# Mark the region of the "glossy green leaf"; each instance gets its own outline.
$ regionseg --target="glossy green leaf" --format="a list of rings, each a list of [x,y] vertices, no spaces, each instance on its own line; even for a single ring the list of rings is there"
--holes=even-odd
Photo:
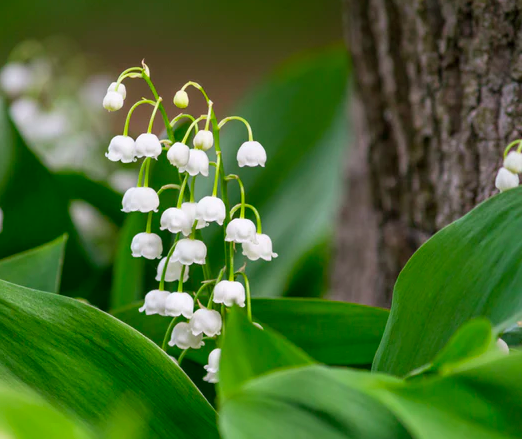
[[[0,279],[30,288],[56,293],[59,291],[61,278],[64,254],[67,238],[66,234],[49,243],[28,251],[0,260]]]
[[[219,371],[219,391],[222,399],[230,396],[248,381],[256,377],[281,368],[295,367],[313,364],[313,360],[297,347],[269,328],[260,329],[249,321],[245,313],[234,307],[228,315]]]
[[[0,352],[0,378],[4,380],[14,376],[38,392],[50,402],[73,413],[94,428],[105,424],[111,410],[123,405],[129,410],[136,410],[136,405],[142,408],[137,411],[148,427],[148,438],[210,438],[217,437],[214,411],[198,390],[179,367],[160,349],[136,331],[93,307],[69,298],[28,289],[0,280]]]
[[[299,347],[317,361],[333,365],[366,365],[371,364],[384,330],[388,316],[388,310],[355,304],[317,299],[271,299],[253,298],[252,305],[254,320],[275,330]],[[147,316],[137,311],[143,302],[139,302],[130,306],[112,311],[115,316],[144,334],[156,343],[161,344],[170,320],[160,316]],[[205,363],[208,352],[206,349],[202,355],[197,351],[190,355],[193,358]],[[213,348],[209,342],[207,349]]]
[[[496,331],[501,332],[515,322],[522,311],[522,247],[522,240],[515,239],[522,225],[521,187],[493,197],[484,202],[462,218],[440,231],[419,249],[410,260],[400,275],[395,287],[390,317],[374,363],[374,370],[403,375],[431,361],[458,328],[471,317],[484,316],[491,321]]]

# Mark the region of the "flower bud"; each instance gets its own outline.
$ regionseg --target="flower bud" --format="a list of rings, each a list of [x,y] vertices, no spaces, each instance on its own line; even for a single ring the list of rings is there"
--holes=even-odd
[[[247,141],[242,144],[237,153],[237,160],[240,167],[245,167],[243,166],[252,167],[260,166],[264,167],[267,159],[266,151],[260,143],[256,141]]]
[[[514,151],[510,151],[504,161],[503,166],[507,169],[513,173],[518,174],[522,172],[522,153]]]
[[[206,151],[212,148],[214,142],[213,133],[208,130],[200,130],[195,136],[193,142],[195,148],[201,150]]]
[[[161,154],[162,150],[162,146],[157,136],[153,134],[149,133],[144,133],[139,136],[136,140],[136,154],[138,158],[145,157],[151,157],[156,159]]]
[[[495,180],[495,184],[496,188],[503,192],[510,189],[516,188],[519,184],[519,179],[518,175],[513,173],[502,166],[499,170]]]
[[[189,98],[187,93],[183,90],[180,90],[176,92],[176,93],[173,100],[175,105],[179,108],[182,109],[187,108],[189,104]]]
[[[210,310],[205,308],[202,308],[195,311],[190,321],[190,326],[191,330],[194,335],[199,335],[202,333],[209,337],[213,337],[220,334],[222,325],[222,319],[220,313],[214,310]]]
[[[195,149],[190,149],[189,160],[186,166],[181,166],[179,169],[180,172],[188,172],[190,176],[195,176],[199,174],[203,175],[205,177],[209,175],[209,160],[207,155],[204,151]]]
[[[499,338],[498,337],[496,344],[497,348],[502,352],[508,354],[510,353],[509,348],[509,347],[505,341],[503,339]]]
[[[189,236],[191,232],[192,226],[190,219],[186,213],[182,209],[174,208],[167,208],[163,213],[160,220],[160,230],[168,229],[172,233],[177,233],[182,232],[185,236]]]
[[[165,311],[166,315],[176,317],[182,315],[189,320],[193,316],[194,310],[194,300],[190,294],[183,292],[175,292],[167,296],[165,307]]]
[[[203,221],[207,222],[211,222],[215,221],[220,225],[222,225],[225,219],[226,215],[226,210],[225,206],[223,202],[220,198],[213,196],[206,196],[200,200],[197,204],[196,211],[196,218]]]
[[[124,84],[122,83],[119,84],[117,89],[116,90],[117,82],[112,82],[108,88],[107,92],[115,92],[119,93],[122,97],[123,100],[125,100],[126,96],[126,88]]]
[[[190,148],[186,145],[180,142],[175,142],[169,149],[167,153],[167,158],[172,165],[178,167],[182,167],[187,166],[190,156]]]
[[[190,239],[181,239],[177,243],[173,253],[171,259],[175,261],[179,261],[181,264],[186,265],[197,264],[204,265],[207,252],[206,245],[202,241]]]
[[[168,291],[156,290],[151,290],[145,297],[144,305],[139,309],[139,313],[145,311],[145,315],[150,315],[157,314],[165,316],[165,308],[166,300],[170,293]]]
[[[250,242],[244,242],[242,245],[243,250],[243,254],[250,260],[255,261],[260,258],[265,260],[270,261],[278,256],[277,254],[272,251],[272,242],[269,236],[265,234],[256,234],[257,244]]]
[[[157,235],[152,233],[145,233],[147,232],[135,235],[131,243],[131,249],[133,257],[144,257],[147,259],[157,259],[161,258],[161,254],[163,250],[161,238]]]
[[[190,202],[186,202],[182,204],[181,209],[186,212],[190,220],[191,226],[192,227],[196,218],[197,203]],[[203,220],[198,220],[197,223],[196,229],[200,229],[204,228],[208,226],[207,222]]]
[[[185,322],[179,322],[174,328],[169,342],[169,346],[176,346],[182,349],[197,349],[201,348],[205,344],[202,340],[203,334],[200,334],[196,336],[192,333],[189,323]]]
[[[159,206],[159,198],[154,189],[146,187],[131,187],[125,193],[122,202],[123,207],[122,211],[126,213],[137,211],[144,213],[152,211],[157,211]]]
[[[33,86],[34,80],[35,79],[33,73],[27,65],[20,63],[14,62],[5,65],[0,71],[0,85],[2,89],[7,95],[12,97],[17,96],[23,93]]]
[[[130,163],[136,161],[135,152],[135,142],[132,138],[128,136],[118,135],[113,138],[109,144],[108,151],[105,155],[108,159],[114,162],[120,161],[123,163]]]
[[[243,285],[239,282],[235,281],[230,281],[224,280],[217,283],[214,289],[213,301],[216,303],[222,303],[229,307],[235,304],[241,307],[245,307],[245,289]]]
[[[181,275],[181,271],[183,266],[179,261],[173,261],[171,257],[168,265],[164,280],[167,282],[171,282],[179,280]],[[160,282],[167,259],[166,257],[159,262],[157,269],[157,274],[155,280]],[[183,282],[187,281],[189,277],[189,268],[190,267],[186,266],[184,271]]]
[[[244,243],[252,242],[257,244],[256,231],[256,227],[252,221],[247,219],[235,218],[227,225],[225,241],[229,242]]]
[[[113,91],[109,91],[105,96],[103,100],[103,107],[107,110],[111,112],[113,111],[117,111],[123,107],[124,100],[121,94],[117,92]]]

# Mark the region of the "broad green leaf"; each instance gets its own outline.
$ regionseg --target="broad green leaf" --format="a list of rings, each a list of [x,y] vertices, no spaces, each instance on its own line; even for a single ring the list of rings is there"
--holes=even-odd
[[[522,224],[521,187],[493,197],[484,202],[462,218],[440,231],[417,251],[400,274],[395,287],[390,317],[374,363],[374,370],[403,375],[431,361],[452,335],[462,324],[473,317],[483,316],[489,319],[495,327],[495,332],[501,332],[514,323],[522,311],[522,240],[515,239]]]
[[[522,327],[517,326],[512,328],[511,328],[504,333],[502,334],[501,338],[511,347],[518,347],[522,346]]]
[[[9,388],[2,384],[0,388],[0,437],[7,439],[61,438],[74,439],[93,439],[94,437],[81,423],[70,418],[58,411],[42,398],[35,394],[15,388]]]
[[[143,408],[138,412],[148,427],[148,438],[210,438],[217,437],[214,411],[198,390],[179,367],[160,349],[136,331],[93,307],[69,298],[37,291],[0,281],[0,360],[0,378],[6,380],[13,375],[37,391],[54,405],[73,413],[94,428],[106,424],[110,411],[123,405],[129,410],[136,410],[136,402]]]
[[[226,330],[222,350],[219,374],[219,391],[222,400],[230,396],[249,380],[277,369],[302,366],[314,363],[305,353],[276,333],[267,328],[261,329],[250,322],[245,314],[235,307],[229,314],[226,325]]]
[[[0,279],[30,288],[56,293],[59,293],[65,247],[67,240],[67,235],[64,235],[49,243],[28,251],[0,260]]]
[[[388,316],[388,310],[355,304],[317,299],[271,299],[253,298],[252,305],[254,320],[275,330],[302,349],[315,360],[332,365],[367,365],[371,363],[380,341]],[[137,311],[143,302],[112,311],[115,316],[144,334],[156,343],[161,344],[170,320],[160,316],[147,316]],[[195,351],[190,357],[201,362],[206,362],[207,350],[201,352]],[[207,343],[207,348],[212,349],[211,343]]]

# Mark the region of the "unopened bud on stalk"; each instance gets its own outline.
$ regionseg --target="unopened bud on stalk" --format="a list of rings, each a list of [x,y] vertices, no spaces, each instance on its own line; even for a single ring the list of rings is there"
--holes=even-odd
[[[188,107],[189,103],[189,98],[187,93],[183,90],[178,90],[180,91],[177,91],[174,97],[174,103],[178,108],[183,109]]]

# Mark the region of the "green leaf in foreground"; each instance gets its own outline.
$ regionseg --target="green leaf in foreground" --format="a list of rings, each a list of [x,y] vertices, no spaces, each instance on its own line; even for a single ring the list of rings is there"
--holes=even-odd
[[[493,197],[472,210],[469,214],[440,231],[427,242],[415,253],[401,273],[395,287],[390,317],[374,363],[374,369],[401,376],[433,360],[437,353],[461,325],[473,317],[483,316],[489,319],[495,327],[495,331],[501,332],[515,322],[522,311],[522,240],[512,238],[519,235],[522,224],[522,188],[517,188]]]
[[[73,413],[93,427],[98,427],[106,422],[113,409],[124,406],[129,410],[136,410],[135,403],[143,408],[139,412],[149,429],[147,438],[217,438],[214,410],[180,368],[156,346],[136,331],[112,317],[90,306],[69,298],[37,291],[0,281],[0,378],[8,381],[12,375],[30,386],[53,404]]]
[[[67,235],[64,235],[49,243],[28,251],[11,256],[0,261],[0,279],[30,288],[56,293],[59,291],[65,248],[67,240]]]

